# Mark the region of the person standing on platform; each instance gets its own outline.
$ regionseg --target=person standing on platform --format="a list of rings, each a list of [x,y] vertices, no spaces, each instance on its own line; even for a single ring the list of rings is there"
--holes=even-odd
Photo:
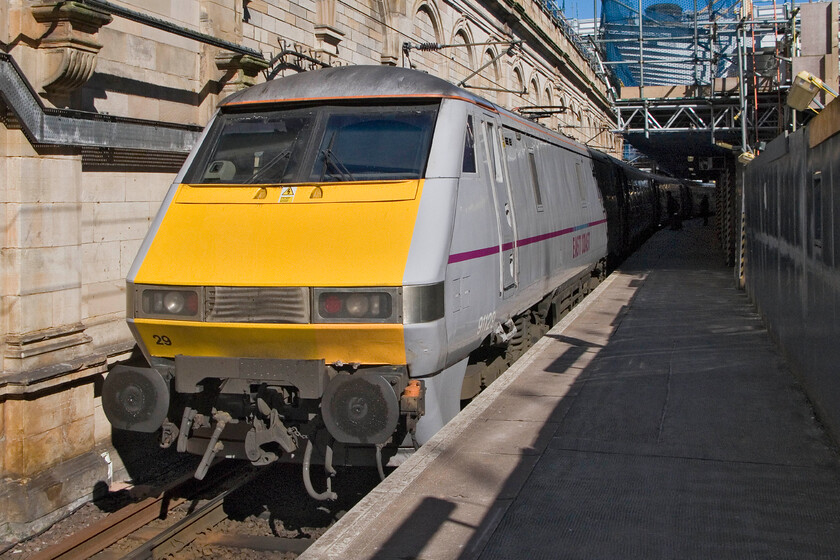
[[[679,204],[673,196],[671,192],[666,192],[666,207],[670,222],[670,230],[678,230],[682,227],[681,223],[680,210]]]
[[[700,214],[703,219],[703,224],[704,226],[708,225],[709,209],[709,199],[708,195],[703,195],[700,204]]]

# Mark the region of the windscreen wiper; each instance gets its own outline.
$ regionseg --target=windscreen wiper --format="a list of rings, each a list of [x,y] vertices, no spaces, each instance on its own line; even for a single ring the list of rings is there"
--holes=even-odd
[[[276,155],[263,166],[250,178],[243,183],[248,184],[252,184],[258,182],[258,179],[264,178],[272,168],[285,159],[288,159],[282,173],[278,176],[282,179],[283,175],[284,176],[289,164],[292,151],[290,148],[282,151]]]
[[[319,182],[323,182],[323,180],[328,168],[332,167],[340,175],[330,174],[332,176],[337,176],[343,181],[353,181],[355,180],[352,174],[337,158],[332,150],[337,131],[334,131],[332,135],[328,146],[321,153],[324,162],[324,166]]]

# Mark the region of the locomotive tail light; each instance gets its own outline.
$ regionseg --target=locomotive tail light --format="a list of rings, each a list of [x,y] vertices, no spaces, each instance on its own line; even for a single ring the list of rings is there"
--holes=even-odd
[[[335,288],[313,288],[312,323],[397,323],[410,324],[432,322],[444,317],[444,283],[440,282],[434,284],[397,287]]]
[[[401,290],[397,288],[357,288],[337,290],[328,288],[315,288],[314,293],[314,307],[318,311],[313,317],[313,322],[364,322],[397,323],[402,321],[401,306]]]
[[[337,294],[322,294],[320,301],[323,308],[322,315],[329,316],[336,316],[342,311],[343,305],[342,298]]]

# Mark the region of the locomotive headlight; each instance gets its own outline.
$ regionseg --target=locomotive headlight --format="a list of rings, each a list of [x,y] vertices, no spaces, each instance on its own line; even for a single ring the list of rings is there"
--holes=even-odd
[[[375,297],[378,302],[378,294],[350,294],[345,301],[345,307],[349,315],[353,317],[364,317],[371,308],[371,299]]]
[[[181,314],[185,307],[186,299],[183,292],[170,292],[165,294],[163,300],[163,306],[168,313],[177,314]]]
[[[134,299],[136,306],[134,310],[136,317],[180,318],[184,319],[199,318],[200,314],[200,304],[199,289],[169,288],[160,287],[136,286],[136,295]]]
[[[313,322],[326,323],[370,322],[379,323],[397,323],[402,321],[401,288],[349,288],[345,289],[315,288],[313,292],[314,297],[313,308],[317,309],[317,313],[313,317]]]

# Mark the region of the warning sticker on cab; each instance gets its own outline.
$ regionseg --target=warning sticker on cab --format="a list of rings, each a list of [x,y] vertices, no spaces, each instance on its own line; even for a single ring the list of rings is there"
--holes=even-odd
[[[280,197],[278,201],[280,203],[289,203],[293,202],[296,190],[296,187],[286,187],[282,189]]]

